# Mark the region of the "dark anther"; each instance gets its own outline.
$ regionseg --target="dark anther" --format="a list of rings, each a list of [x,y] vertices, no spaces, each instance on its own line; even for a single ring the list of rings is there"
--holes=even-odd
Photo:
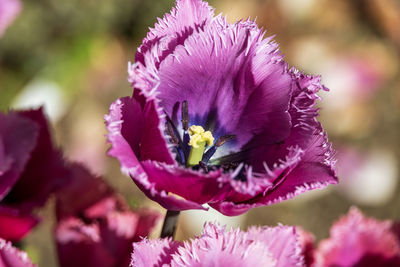
[[[183,142],[182,147],[185,158],[185,160],[187,160],[189,156],[190,150],[190,148],[188,144],[190,140],[190,137],[188,133],[189,125],[189,118],[188,103],[185,99],[182,103],[181,110],[181,119],[183,131]]]
[[[205,152],[202,158],[202,162],[203,160],[206,164],[208,162],[215,153],[217,149],[217,148],[221,146],[227,142],[232,140],[236,138],[236,135],[224,135],[217,140],[214,145]]]
[[[203,162],[207,163],[214,154],[215,153],[217,148],[216,147],[215,145],[213,146],[206,151],[203,155],[202,160]]]
[[[177,136],[175,135],[174,128],[171,121],[169,120],[167,120],[166,123],[166,132],[170,138],[170,142],[177,145],[178,143],[179,145],[179,140]]]
[[[176,146],[175,145],[176,159],[180,164],[184,165],[185,161],[185,159],[184,154],[182,150],[179,146],[180,145]]]
[[[181,117],[182,127],[184,131],[187,131],[189,127],[189,119],[188,104],[186,100],[182,102],[181,113]]]
[[[219,138],[218,139],[215,143],[216,148],[221,146],[227,142],[232,140],[236,138],[236,135],[225,135]]]
[[[174,144],[177,157],[177,161],[183,165],[185,164],[186,160],[186,158],[183,150],[182,149],[183,144],[178,131],[175,126],[170,117],[166,114],[166,132],[167,134],[170,138],[170,142]]]
[[[208,168],[206,163],[202,161],[199,161],[199,166],[206,172],[208,172]]]
[[[174,105],[172,110],[171,119],[174,124],[175,125],[176,125],[178,121],[177,117],[180,106],[180,102],[178,100]]]

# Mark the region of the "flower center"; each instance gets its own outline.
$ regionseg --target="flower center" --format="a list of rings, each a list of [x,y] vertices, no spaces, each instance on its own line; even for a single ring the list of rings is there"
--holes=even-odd
[[[166,114],[166,120],[165,129],[166,133],[169,137],[169,141],[173,144],[174,149],[176,153],[176,160],[182,165],[196,169],[200,168],[207,172],[215,166],[208,165],[211,158],[216,152],[218,147],[220,147],[227,142],[234,139],[236,135],[224,135],[220,137],[214,142],[215,139],[210,131],[205,131],[203,127],[198,125],[191,125],[189,128],[189,118],[188,105],[187,101],[183,101],[181,107],[181,119],[183,134],[182,139],[179,132],[172,119]],[[229,168],[233,167],[229,163],[229,167],[223,166]],[[179,101],[176,105],[179,107]],[[175,113],[172,117],[176,117]],[[208,146],[209,148],[205,151]]]

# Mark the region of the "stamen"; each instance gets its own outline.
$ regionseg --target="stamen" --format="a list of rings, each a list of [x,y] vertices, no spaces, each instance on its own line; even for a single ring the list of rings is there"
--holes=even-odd
[[[170,142],[176,145],[179,144],[179,140],[177,136],[175,134],[173,126],[171,121],[167,120],[166,123],[166,132],[167,134],[170,138]]]
[[[179,164],[184,165],[185,163],[185,159],[182,149],[177,146],[175,146],[176,159]]]
[[[181,113],[181,117],[182,127],[184,131],[187,131],[189,127],[189,119],[188,104],[186,100],[185,99],[182,103]]]
[[[170,142],[174,144],[175,145],[175,149],[177,156],[177,161],[182,164],[185,164],[186,160],[186,158],[183,151],[182,152],[182,147],[183,145],[179,135],[179,133],[171,119],[166,113],[166,132],[167,134],[170,138]]]
[[[189,124],[189,120],[188,103],[185,99],[182,103],[181,110],[181,118],[183,133],[183,140],[182,149],[184,154],[185,160],[186,162],[190,154],[189,153],[190,150],[189,145],[190,137],[188,133]]]
[[[232,140],[236,138],[236,135],[223,135],[225,136],[220,137],[211,148],[206,151],[206,153],[204,153],[202,160],[203,162],[207,163],[215,153],[217,149],[217,148],[221,146],[227,142]]]
[[[236,138],[236,135],[225,135],[221,137],[216,141],[215,145],[216,147],[220,147],[221,146],[227,142],[232,140]]]
[[[213,146],[205,152],[202,158],[202,161],[206,163],[208,163],[208,162],[212,156],[213,156],[217,149],[217,148],[215,145]]]

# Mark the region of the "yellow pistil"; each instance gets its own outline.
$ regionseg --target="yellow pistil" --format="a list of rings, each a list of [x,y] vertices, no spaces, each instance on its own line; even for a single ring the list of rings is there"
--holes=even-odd
[[[205,131],[202,126],[192,125],[188,130],[190,137],[189,145],[192,147],[190,151],[189,157],[187,163],[188,166],[193,166],[198,165],[201,160],[207,144],[207,146],[211,146],[212,145],[214,141],[214,137],[213,137],[211,132],[209,131]]]

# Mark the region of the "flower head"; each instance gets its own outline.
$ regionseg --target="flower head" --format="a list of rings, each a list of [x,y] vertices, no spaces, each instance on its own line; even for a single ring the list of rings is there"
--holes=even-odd
[[[394,224],[390,221],[379,221],[372,218],[367,218],[357,209],[354,207],[350,209],[349,213],[333,225],[330,232],[330,238],[321,241],[314,254],[315,262],[313,266],[318,267],[332,266],[345,267],[352,267],[357,266],[361,267],[376,266],[400,266],[400,235],[395,230]]]
[[[148,197],[170,210],[202,209],[205,203],[227,215],[238,215],[253,207],[279,202],[310,189],[319,188],[337,182],[332,149],[320,124],[316,119],[318,111],[314,106],[319,89],[325,89],[320,83],[319,77],[305,75],[294,69],[289,69],[284,61],[276,43],[250,20],[230,24],[220,15],[214,17],[213,10],[205,2],[198,0],[178,0],[175,8],[152,28],[136,52],[136,62],[129,67],[130,80],[134,88],[133,96],[120,99],[111,105],[109,114],[105,118],[109,132],[108,140],[113,144],[109,154],[119,159],[122,168]]]
[[[70,184],[57,196],[57,214],[58,222],[55,233],[60,266],[64,267],[73,266],[78,262],[83,266],[115,267],[128,265],[130,252],[133,242],[139,241],[143,237],[147,236],[153,228],[159,217],[157,213],[147,210],[132,211],[120,196],[115,193],[104,181],[92,175],[84,168],[78,165],[72,165],[73,177]]]
[[[300,254],[300,245],[297,240],[298,237],[295,232],[295,228],[282,226],[277,227],[251,228],[246,233],[239,230],[225,231],[225,227],[206,223],[202,235],[190,241],[181,243],[168,239],[148,240],[146,239],[139,243],[134,243],[131,266],[135,267],[156,266],[188,266],[199,267],[203,266],[240,267],[253,267],[303,266],[303,260]]]
[[[23,237],[38,221],[38,218],[33,214],[33,210],[44,205],[50,194],[56,191],[67,182],[69,173],[62,158],[61,152],[53,146],[46,118],[41,109],[35,110],[12,112],[6,114],[0,113],[0,237],[4,238],[8,240],[16,241]]]

